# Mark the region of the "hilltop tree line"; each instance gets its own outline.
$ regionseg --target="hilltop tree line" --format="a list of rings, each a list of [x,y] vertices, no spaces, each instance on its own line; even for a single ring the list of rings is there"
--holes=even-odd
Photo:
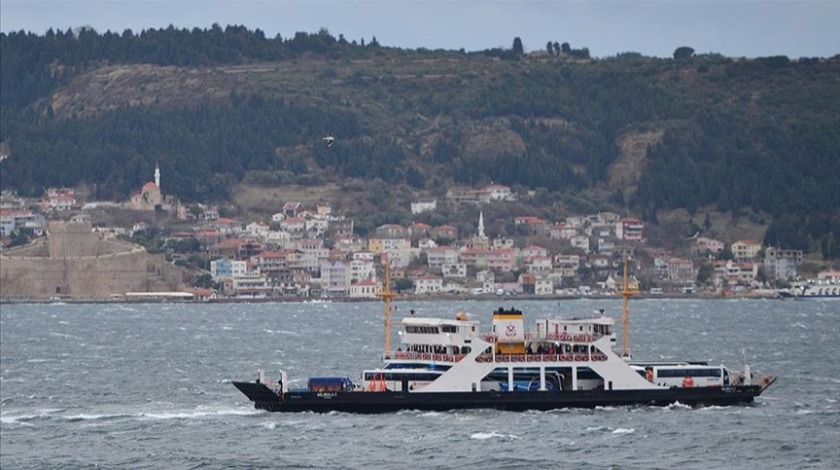
[[[24,107],[63,84],[74,75],[88,68],[110,63],[145,63],[169,66],[207,66],[244,63],[250,61],[276,61],[294,59],[308,53],[336,57],[361,57],[380,47],[375,37],[366,43],[364,39],[348,41],[341,35],[336,38],[323,28],[317,33],[298,32],[286,39],[279,34],[269,39],[260,28],[252,31],[243,26],[228,26],[223,29],[216,23],[210,29],[178,29],[171,26],[164,29],[148,29],[135,33],[130,28],[120,33],[108,31],[101,34],[87,27],[63,31],[50,29],[43,35],[23,31],[0,34],[0,55],[3,59],[0,71],[0,94],[3,106]]]

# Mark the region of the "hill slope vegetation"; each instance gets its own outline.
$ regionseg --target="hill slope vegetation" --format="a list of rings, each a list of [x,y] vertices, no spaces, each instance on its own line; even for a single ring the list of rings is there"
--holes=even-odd
[[[540,192],[548,202],[582,194],[653,220],[660,209],[713,207],[722,212],[752,210],[773,215],[765,242],[792,248],[820,248],[827,258],[840,253],[840,58],[790,60],[783,56],[745,60],[709,55],[660,60],[629,53],[605,59],[590,60],[584,50],[566,48],[524,55],[518,48],[477,52],[402,50],[335,38],[327,32],[270,38],[240,26],[201,30],[168,29],[99,34],[91,30],[0,34],[0,127],[9,158],[2,163],[1,187],[34,196],[51,186],[92,185],[98,198],[122,198],[148,178],[157,162],[165,176],[166,190],[187,201],[226,200],[237,183],[263,185],[336,183],[351,178],[385,182],[416,194],[439,194],[453,185],[477,185],[491,181]],[[337,139],[327,148],[320,139],[329,130]]]

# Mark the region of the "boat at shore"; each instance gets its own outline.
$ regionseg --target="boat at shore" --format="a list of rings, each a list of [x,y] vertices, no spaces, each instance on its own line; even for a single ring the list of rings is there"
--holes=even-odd
[[[840,281],[833,280],[829,281],[817,281],[811,280],[809,281],[796,283],[787,289],[782,289],[778,291],[780,298],[807,299],[827,298],[836,299],[840,299]]]
[[[385,351],[383,367],[363,371],[357,382],[349,377],[311,377],[304,389],[287,388],[288,376],[281,370],[277,379],[270,379],[260,370],[255,382],[234,381],[233,385],[253,402],[256,408],[276,412],[331,412],[378,413],[405,410],[442,410],[487,408],[516,411],[636,405],[664,406],[678,402],[690,406],[749,404],[777,379],[772,374],[754,378],[746,362],[742,371],[730,371],[726,366],[710,364],[704,361],[636,361],[629,356],[628,341],[627,299],[633,293],[628,287],[625,266],[624,309],[624,351],[616,351],[615,320],[601,312],[595,316],[538,319],[532,330],[526,330],[523,312],[514,308],[494,310],[491,331],[481,332],[479,323],[461,311],[452,318],[407,317],[400,322],[400,345],[395,352],[390,347],[390,302],[393,296],[388,288],[388,270],[386,265],[385,316]]]

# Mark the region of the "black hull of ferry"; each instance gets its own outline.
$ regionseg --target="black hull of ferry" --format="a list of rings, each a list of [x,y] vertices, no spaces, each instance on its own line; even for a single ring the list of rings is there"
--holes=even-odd
[[[427,393],[379,392],[322,392],[292,391],[285,394],[282,399],[266,385],[253,382],[232,382],[235,386],[253,402],[256,408],[274,412],[317,412],[386,413],[404,410],[443,411],[458,409],[495,409],[511,411],[544,410],[567,408],[585,408],[625,406],[666,406],[677,402],[690,406],[725,406],[751,403],[764,390],[758,385],[692,388],[673,388],[665,390],[573,391],[547,392],[431,392]]]

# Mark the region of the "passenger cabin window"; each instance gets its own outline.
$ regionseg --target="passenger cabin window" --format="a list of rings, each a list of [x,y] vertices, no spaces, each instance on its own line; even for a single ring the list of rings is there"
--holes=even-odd
[[[429,334],[435,334],[439,333],[438,327],[424,326],[406,326],[406,333]]]

